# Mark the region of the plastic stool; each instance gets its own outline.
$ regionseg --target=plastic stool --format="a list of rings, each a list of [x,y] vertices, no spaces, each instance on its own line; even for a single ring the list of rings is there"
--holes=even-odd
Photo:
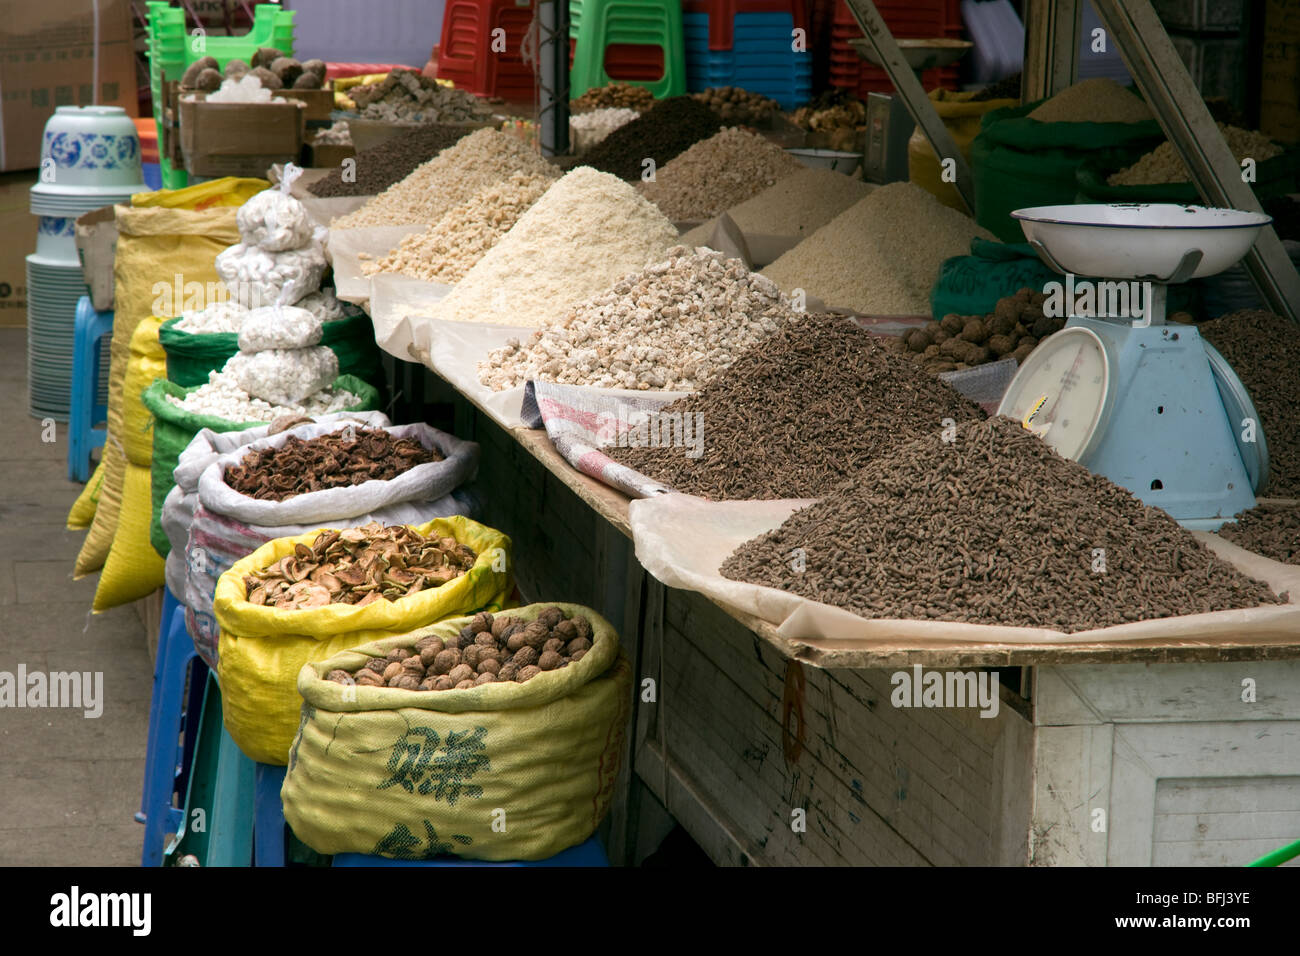
[[[570,36],[575,40],[570,97],[576,98],[589,89],[606,85],[612,80],[605,68],[606,49],[612,46],[625,44],[657,46],[663,49],[663,75],[656,81],[630,81],[647,88],[659,99],[683,94],[687,91],[681,3],[677,0],[570,0]]]
[[[285,867],[285,849],[286,827],[280,793],[288,767],[257,763],[255,775],[254,844],[254,865],[261,867]]]
[[[437,67],[437,78],[451,80],[458,87],[475,94],[513,100],[532,100],[536,84],[532,67],[524,63],[519,49],[531,24],[533,13],[530,5],[519,6],[512,0],[450,0],[444,10]],[[493,33],[497,28],[504,31],[505,51],[497,52],[492,49]]]
[[[584,842],[569,848],[545,860],[533,861],[492,861],[470,860],[447,856],[428,860],[399,860],[378,856],[353,853],[338,854],[333,857],[333,867],[558,867],[609,867],[609,861],[598,838],[594,835]]]
[[[96,311],[87,295],[78,300],[74,322],[74,348],[70,403],[67,472],[70,480],[86,483],[90,474],[90,456],[92,451],[103,446],[106,439],[106,428],[95,428],[95,424],[107,420],[107,405],[96,404],[99,390],[100,351],[103,338],[112,332],[114,315],[112,311]]]
[[[141,865],[157,866],[162,863],[167,835],[176,832],[183,819],[182,811],[173,805],[174,794],[178,791],[178,777],[189,774],[187,755],[180,742],[183,726],[189,738],[191,718],[198,713],[193,707],[184,708],[186,680],[201,687],[207,675],[207,667],[199,660],[184,623],[184,608],[170,592],[166,591],[151,701],[145,773],[140,813],[135,818],[146,825]]]
[[[732,51],[740,46],[735,43],[734,26],[738,14],[768,13],[791,14],[791,28],[802,28],[807,30],[808,24],[803,0],[681,0],[684,13],[704,14],[707,18],[708,30],[708,49],[715,51]],[[783,39],[788,47],[792,38],[788,29]]]

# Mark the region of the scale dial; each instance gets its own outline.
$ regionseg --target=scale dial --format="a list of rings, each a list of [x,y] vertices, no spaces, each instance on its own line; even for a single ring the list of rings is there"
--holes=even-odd
[[[1083,327],[1068,327],[1044,340],[1030,355],[1017,373],[998,407],[998,414],[1010,417],[1041,437],[1063,457],[1081,462],[1086,457],[1102,434],[1113,401],[1112,362],[1104,342],[1092,331]]]

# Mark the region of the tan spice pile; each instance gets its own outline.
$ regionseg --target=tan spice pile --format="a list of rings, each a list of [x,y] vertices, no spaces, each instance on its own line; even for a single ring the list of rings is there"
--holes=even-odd
[[[1133,164],[1111,175],[1107,181],[1111,186],[1181,183],[1190,181],[1191,175],[1172,143],[1166,141]],[[1281,154],[1283,149],[1261,133],[1219,122],[1219,128],[1238,163],[1247,158],[1262,162]]]
[[[1135,123],[1154,119],[1152,112],[1139,97],[1109,78],[1093,78],[1076,83],[1047,100],[1028,114],[1028,118],[1044,122]]]
[[[930,193],[909,183],[894,183],[878,188],[762,270],[789,295],[798,287],[830,307],[851,309],[862,314],[901,315],[929,314],[930,292],[944,259],[969,254],[971,239],[978,236],[992,241],[996,238],[966,216],[939,203]]]
[[[1263,583],[1248,577],[1218,557],[1160,509],[1148,507],[1123,489],[1054,453],[1043,441],[1007,418],[958,425],[954,442],[945,442],[939,430],[872,461],[833,494],[791,516],[782,526],[742,545],[720,567],[724,577],[775,587],[873,619],[914,619],[1056,629],[1071,632],[1144,620],[1285,603]]]
[[[873,186],[828,169],[805,168],[781,179],[755,196],[726,210],[728,215],[744,233],[753,234],[807,237],[872,192]],[[682,236],[682,243],[695,247],[708,241],[712,228],[709,223],[694,228]]]

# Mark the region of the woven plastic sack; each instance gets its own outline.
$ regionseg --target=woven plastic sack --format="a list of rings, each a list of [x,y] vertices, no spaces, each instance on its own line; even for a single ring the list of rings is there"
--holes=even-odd
[[[153,434],[153,415],[142,403],[141,396],[156,380],[166,378],[165,354],[158,342],[158,331],[162,320],[152,317],[139,322],[130,342],[131,356],[123,381],[123,414],[122,445],[130,464],[148,468],[152,458]]]
[[[155,418],[152,465],[152,515],[150,539],[159,555],[166,557],[172,547],[161,525],[161,508],[174,483],[173,473],[181,454],[200,430],[206,428],[216,432],[240,431],[266,424],[261,422],[234,422],[214,416],[193,413],[181,408],[166,399],[169,394],[179,399],[195,389],[182,388],[168,381],[157,381],[142,395],[142,401]],[[374,409],[379,397],[377,389],[351,376],[341,376],[332,384],[336,388],[345,390],[358,396],[359,402],[346,412]]]
[[[127,463],[124,469],[120,512],[113,540],[98,581],[92,609],[97,613],[143,598],[164,585],[164,561],[151,546],[149,535],[151,511],[150,469]]]
[[[1027,243],[992,242],[975,236],[971,242],[970,255],[950,258],[943,262],[931,294],[932,315],[937,321],[951,313],[982,316],[993,312],[998,300],[1025,287],[1041,290],[1046,282],[1060,279],[1058,275],[1043,263]]]
[[[274,539],[234,564],[218,581],[212,608],[220,631],[218,669],[226,729],[246,756],[261,763],[284,765],[299,722],[300,701],[295,685],[302,666],[368,642],[407,633],[451,617],[504,607],[514,586],[511,541],[506,535],[466,518],[454,517],[433,520],[415,528],[424,535],[449,536],[475,551],[478,560],[466,574],[438,587],[391,602],[382,600],[363,607],[336,604],[293,611],[249,604],[243,576],[269,566],[301,544],[311,546],[318,532]]]
[[[1118,166],[1128,165],[1159,144],[1165,136],[1155,120],[1134,123],[1042,122],[1027,117],[1044,101],[996,110],[985,115],[971,147],[970,160],[974,178],[977,222],[1005,242],[1022,242],[1024,237],[1018,222],[1009,216],[1014,209],[1043,205],[1073,203],[1077,191],[1076,171],[1087,160]]]
[[[981,101],[972,101],[975,91],[957,92],[937,87],[928,94],[933,107],[964,157],[969,159],[971,143],[979,131],[983,116],[995,110],[1018,105],[1018,99],[993,99]],[[942,167],[934,150],[919,127],[913,133],[908,143],[909,181],[933,194],[941,203],[965,214],[967,210],[954,183],[943,181]]]
[[[98,503],[104,475],[104,466],[101,458],[90,478],[70,510],[67,520],[67,530],[82,530],[88,528],[92,523]]]
[[[427,859],[446,854],[481,860],[541,860],[590,838],[608,809],[620,765],[631,698],[631,670],[611,625],[588,608],[560,603],[566,613],[586,615],[593,625],[593,647],[581,660],[519,684],[502,682],[463,690],[424,692],[345,685],[322,679],[334,667],[353,670],[395,648],[412,647],[423,634],[452,635],[470,620],[462,618],[346,652],[303,667],[296,686],[305,703],[281,793],[286,821],[300,840],[321,853],[357,852],[401,859]],[[533,605],[508,613],[531,620],[547,605]]]

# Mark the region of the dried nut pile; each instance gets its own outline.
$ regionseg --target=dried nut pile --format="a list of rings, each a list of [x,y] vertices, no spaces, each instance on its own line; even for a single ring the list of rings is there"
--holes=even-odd
[[[1135,163],[1109,176],[1107,183],[1113,186],[1181,183],[1191,181],[1190,173],[1171,142],[1167,141],[1142,157]],[[1248,158],[1260,163],[1281,154],[1283,149],[1261,133],[1219,122],[1219,129],[1238,164]]]
[[[313,142],[317,145],[352,145],[351,133],[346,120],[338,120],[331,124],[328,128],[320,129],[315,135]]]
[[[470,199],[482,190],[518,172],[541,176],[557,177],[559,171],[518,138],[490,129],[480,129],[464,137],[387,189],[356,211],[332,221],[331,228],[347,228],[409,224],[434,224],[451,209]]]
[[[983,418],[983,412],[948,385],[887,348],[882,340],[841,315],[811,314],[787,323],[705,383],[700,392],[661,408],[659,420],[693,422],[700,442],[695,449],[683,442],[665,447],[623,447],[603,449],[617,461],[682,492],[717,499],[757,499],[818,497],[832,491],[844,478],[910,440],[941,428],[945,418],[957,422]]]
[[[209,373],[209,381],[182,398],[169,394],[165,396],[167,401],[188,412],[217,417],[227,421],[246,422],[270,422],[283,415],[290,414],[313,417],[357,407],[361,399],[351,392],[329,386],[310,396],[300,404],[276,405],[252,397],[238,385],[233,375],[215,370]]]
[[[350,88],[347,95],[358,107],[362,118],[401,123],[465,123],[487,120],[491,115],[490,107],[470,93],[440,84],[417,71],[406,69],[393,69],[381,82]]]
[[[415,169],[455,144],[468,133],[464,128],[438,125],[425,125],[402,131],[381,143],[357,153],[354,165],[348,165],[348,179],[344,179],[344,167],[338,167],[306,188],[314,195],[323,198],[331,197],[376,195],[411,174]]]
[[[396,601],[413,594],[445,584],[472,569],[477,557],[474,551],[451,537],[427,537],[405,525],[385,526],[373,521],[359,528],[321,531],[310,546],[298,543],[293,553],[244,578],[248,603],[292,610],[335,604],[348,604],[363,607],[380,600]]]
[[[1253,509],[1237,514],[1235,523],[1225,524],[1219,530],[1220,536],[1248,550],[1283,563],[1300,565],[1300,507],[1293,505],[1260,504]]]
[[[562,320],[572,305],[611,286],[620,278],[660,259],[677,238],[677,231],[658,209],[628,185],[611,175],[580,165],[558,180],[479,261],[430,312],[435,319],[539,327]]]
[[[640,182],[637,186],[643,196],[655,203],[671,221],[687,221],[707,219],[758,194],[778,181],[804,168],[800,162],[764,137],[732,127],[695,144],[658,170],[653,180]]]
[[[959,425],[947,442],[942,428],[873,461],[825,499],[794,513],[781,527],[743,544],[721,566],[723,576],[780,589],[875,619],[912,619],[1054,629],[1071,632],[1138,621],[1286,602],[1261,582],[1248,577],[1218,557],[1161,509],[1147,507],[1126,491],[1059,455],[1013,420],[996,418]]]
[[[742,262],[705,249],[699,253],[677,245],[666,252],[668,257],[637,274],[622,277],[609,289],[572,307],[563,323],[540,330],[524,343],[512,342],[491,352],[478,366],[480,381],[496,391],[521,385],[531,379],[609,388],[693,391],[705,377],[730,363],[739,353],[776,330],[781,322],[794,316],[788,301],[770,281],[745,269]]]
[[[619,128],[585,154],[583,163],[628,181],[639,181],[648,169],[646,160],[652,160],[654,169],[660,169],[695,143],[716,134],[723,124],[720,118],[705,106],[689,96],[678,96],[658,102],[639,118]]]
[[[852,130],[866,123],[865,103],[853,96],[837,89],[830,89],[795,111],[792,118],[795,124],[811,132],[832,133],[842,130]]]
[[[448,212],[426,231],[405,236],[397,246],[380,260],[362,262],[362,273],[369,275],[384,272],[394,272],[431,282],[453,284],[459,281],[514,225],[554,182],[551,177],[515,172],[507,178],[486,188]]]
[[[576,114],[603,108],[626,108],[644,112],[655,105],[655,98],[647,88],[627,83],[613,82],[602,87],[592,87],[570,103],[571,111]]]
[[[944,259],[969,254],[971,239],[977,236],[994,241],[994,237],[968,217],[939,203],[929,192],[909,183],[899,182],[877,188],[856,204],[795,246],[762,271],[788,293],[799,287],[831,308],[847,308],[863,314],[914,315],[930,313],[930,292]]]
[[[779,103],[758,93],[734,86],[714,87],[692,94],[698,100],[715,112],[724,122],[748,125],[759,125],[772,119],[780,110]]]
[[[932,321],[923,327],[911,330],[895,341],[899,347],[933,373],[960,370],[1010,357],[1022,363],[1042,339],[1064,328],[1066,319],[1045,316],[1042,308],[1047,295],[1023,287],[1014,295],[999,300],[993,313],[983,317],[948,314],[939,322]]]
[[[422,691],[463,689],[498,682],[524,683],[543,672],[557,670],[582,659],[591,648],[593,632],[589,619],[581,615],[567,616],[560,607],[547,607],[531,622],[500,613],[479,612],[460,632],[444,641],[435,635],[422,636],[411,649],[394,649],[384,658],[374,658],[353,674],[340,668],[330,671],[325,678],[339,683]]]
[[[273,48],[259,48],[251,59],[251,65],[240,59],[230,59],[223,71],[215,57],[205,56],[191,64],[182,75],[181,86],[183,90],[198,90],[210,93],[218,91],[226,79],[237,80],[246,75],[256,77],[261,87],[268,90],[289,89],[319,89],[324,86],[327,68],[324,61],[316,59],[301,62]]]
[[[804,237],[810,235],[869,194],[872,189],[869,185],[828,169],[803,168],[781,179],[752,198],[728,209],[727,213],[743,233],[750,235],[770,235]],[[683,235],[682,242],[688,245],[697,245],[707,242],[713,226],[704,224]]]
[[[1300,339],[1295,326],[1285,318],[1263,310],[1241,310],[1198,325],[1198,332],[1213,345],[1229,363],[1248,391],[1259,414],[1270,458],[1270,480],[1264,491],[1269,497],[1300,498],[1300,373]]]
[[[260,500],[283,501],[301,494],[332,488],[352,486],[371,480],[390,480],[418,465],[444,460],[437,449],[428,449],[412,438],[398,438],[383,429],[355,429],[350,436],[340,431],[305,440],[291,435],[282,446],[249,451],[237,465],[227,469],[224,476],[225,484],[238,493]]]
[[[1044,102],[1028,114],[1028,118],[1043,122],[1136,123],[1154,119],[1146,104],[1137,96],[1109,78],[1095,78],[1081,81],[1067,88]]]

